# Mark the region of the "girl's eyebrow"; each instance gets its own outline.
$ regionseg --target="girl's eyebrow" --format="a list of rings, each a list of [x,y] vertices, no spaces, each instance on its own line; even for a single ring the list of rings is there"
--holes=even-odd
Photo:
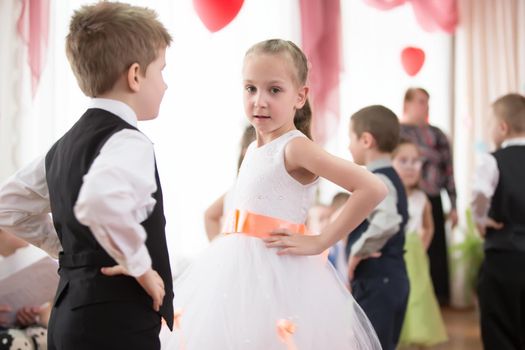
[[[282,80],[274,79],[276,80],[272,80],[268,82],[267,81],[267,85],[279,84],[283,84],[285,82]],[[242,82],[247,83],[253,83],[253,81],[249,79],[246,79]]]

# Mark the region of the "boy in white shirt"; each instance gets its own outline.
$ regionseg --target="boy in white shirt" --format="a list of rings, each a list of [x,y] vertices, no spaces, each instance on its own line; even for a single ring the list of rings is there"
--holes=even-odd
[[[152,10],[121,3],[100,2],[96,4],[82,7],[73,14],[66,42],[66,53],[81,89],[88,96],[92,97],[91,106],[71,129],[53,145],[47,154],[19,171],[0,188],[0,227],[41,248],[59,259],[60,280],[49,324],[48,349],[160,349],[158,335],[163,316],[171,329],[173,323],[172,280],[164,229],[165,225],[161,189],[151,141],[137,129],[137,120],[156,119],[166,87],[162,75],[165,64],[165,51],[172,39]]]
[[[493,103],[492,130],[492,137],[497,150],[485,159],[478,167],[473,188],[472,204],[474,217],[481,234],[486,238],[484,243],[485,257],[479,275],[478,291],[481,319],[482,340],[485,349],[521,349],[525,344],[525,275],[521,269],[525,264],[525,184],[523,180],[525,176],[525,96],[517,94],[508,94],[501,97]]]

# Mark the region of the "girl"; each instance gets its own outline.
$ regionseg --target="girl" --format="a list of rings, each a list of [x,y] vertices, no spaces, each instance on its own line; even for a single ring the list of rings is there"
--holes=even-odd
[[[409,297],[408,305],[400,338],[400,345],[431,346],[448,340],[430,277],[428,259],[426,251],[431,243],[434,230],[431,205],[425,193],[418,188],[420,177],[422,161],[418,147],[412,142],[402,139],[393,155],[393,165],[404,184],[408,199],[409,219],[406,230],[405,249],[405,259],[411,287]]]
[[[242,349],[266,350],[283,349],[381,349],[378,340],[365,315],[336,276],[333,269],[318,255],[356,227],[386,195],[387,189],[379,179],[352,163],[330,155],[309,139],[309,114],[303,110],[308,107],[307,58],[293,42],[278,40],[268,40],[255,45],[246,52],[243,70],[244,104],[246,116],[256,131],[256,141],[249,146],[239,172],[232,196],[233,211],[225,230],[226,234],[215,239],[203,259],[198,259],[175,284],[175,307],[182,308],[181,329],[165,341],[164,349],[180,349],[181,335],[186,341],[186,350],[215,349],[219,350]],[[305,219],[314,197],[315,186],[320,175],[351,191],[353,195],[345,204],[340,216],[326,227],[320,235],[305,235]]]

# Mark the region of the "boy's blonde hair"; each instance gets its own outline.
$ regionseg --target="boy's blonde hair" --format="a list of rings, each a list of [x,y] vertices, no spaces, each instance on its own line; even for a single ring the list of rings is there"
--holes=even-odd
[[[492,105],[495,117],[503,121],[508,125],[509,131],[512,134],[525,133],[525,96],[515,93],[511,93],[498,98]]]
[[[110,90],[122,74],[126,72],[133,63],[139,63],[140,71],[145,76],[148,65],[157,58],[159,49],[166,48],[171,42],[171,37],[164,26],[157,19],[157,14],[151,9],[129,5],[124,3],[100,2],[96,4],[84,6],[75,12],[71,19],[69,31],[66,40],[66,54],[82,91],[88,96],[96,97]]]

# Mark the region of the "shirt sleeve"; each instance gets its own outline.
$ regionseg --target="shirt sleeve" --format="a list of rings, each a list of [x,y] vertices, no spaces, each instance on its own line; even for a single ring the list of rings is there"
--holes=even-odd
[[[351,251],[351,256],[366,257],[373,253],[380,251],[386,243],[399,229],[402,219],[397,209],[397,192],[393,184],[386,176],[380,174],[378,175],[387,186],[389,191],[387,196],[372,212],[368,217],[369,225],[367,229],[353,245]]]
[[[484,225],[490,208],[490,204],[498,183],[499,181],[499,172],[496,160],[491,154],[479,154],[476,163],[476,171],[475,169],[472,190],[471,204],[474,221],[479,224]]]
[[[452,209],[456,209],[456,202],[457,196],[455,183],[454,179],[453,162],[453,158],[451,149],[449,141],[446,135],[440,130],[436,128],[438,135],[437,139],[438,141],[437,147],[441,157],[441,173],[443,174],[445,181],[445,188],[447,192],[450,199]]]
[[[54,258],[58,258],[58,254],[62,248],[55,229],[50,214],[50,209],[49,196],[45,172],[45,157],[42,156],[21,169],[0,186],[0,228],[42,249]]]
[[[74,209],[75,215],[79,222],[89,227],[100,244],[119,264],[125,267],[130,275],[136,277],[141,275],[151,267],[151,258],[145,244],[147,233],[141,224],[151,213],[156,202],[152,196],[157,189],[155,178],[155,163],[153,145],[143,134],[136,130],[126,129],[113,135],[104,145],[85,176]]]

